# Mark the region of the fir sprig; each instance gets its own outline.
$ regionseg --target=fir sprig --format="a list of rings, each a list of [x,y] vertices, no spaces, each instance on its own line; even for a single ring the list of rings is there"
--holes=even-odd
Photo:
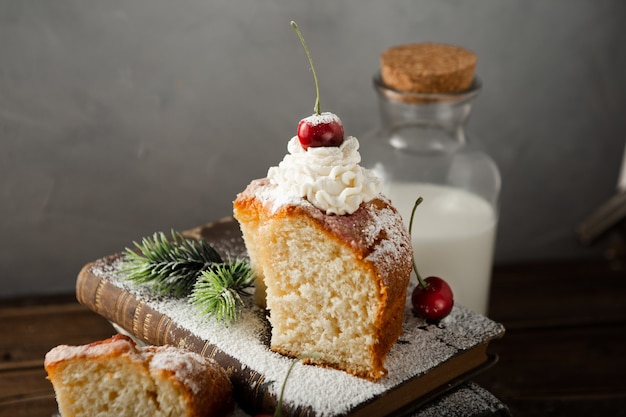
[[[245,262],[237,260],[233,262],[218,264],[207,270],[201,272],[200,276],[194,286],[191,297],[191,303],[197,307],[202,313],[213,316],[227,323],[231,322],[237,319],[240,311],[240,308],[243,304],[242,295],[249,295],[245,289],[252,288],[254,281],[254,277],[250,266]]]
[[[185,296],[190,293],[200,273],[215,264],[223,262],[220,256],[204,239],[196,240],[188,239],[178,232],[171,231],[171,239],[161,232],[156,233],[151,237],[142,238],[141,244],[133,242],[137,250],[126,248],[123,272],[127,273],[127,279],[137,283],[152,283],[152,293],[163,295]]]
[[[245,290],[253,286],[254,278],[250,265],[242,260],[224,262],[216,250],[205,240],[186,239],[182,234],[172,231],[170,239],[162,232],[155,233],[152,237],[143,238],[141,243],[134,242],[135,249],[126,248],[122,272],[127,273],[127,279],[139,284],[152,284],[151,290],[154,294],[163,295],[186,296],[191,294],[190,302],[198,307],[202,313],[215,317],[226,322],[230,322],[236,319],[243,304],[242,296],[250,294]]]

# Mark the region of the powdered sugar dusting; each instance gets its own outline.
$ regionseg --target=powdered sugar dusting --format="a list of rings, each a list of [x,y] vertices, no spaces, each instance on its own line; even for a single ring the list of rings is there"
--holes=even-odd
[[[336,114],[329,112],[323,112],[320,114],[314,114],[301,120],[305,121],[312,126],[316,126],[320,124],[342,123],[340,119]]]
[[[349,243],[356,252],[363,253],[366,258],[376,264],[410,264],[412,253],[409,235],[399,213],[392,208],[390,200],[382,194],[377,195],[375,199],[361,204],[360,208],[352,214],[343,216],[333,215],[327,215],[304,198],[296,197],[285,192],[266,178],[252,181],[240,196],[252,198],[258,200],[271,215],[289,207],[296,208],[305,212],[322,223],[329,230],[344,241]]]
[[[398,263],[407,260],[402,260],[400,256],[406,256],[412,253],[411,250],[408,233],[399,214],[389,206],[381,209],[374,209],[371,205],[368,209],[373,220],[368,226],[369,230],[364,231],[365,234],[371,236],[379,236],[384,232],[384,239],[378,241],[378,246],[367,258],[376,264],[385,260],[385,262]]]
[[[196,382],[196,378],[200,370],[206,369],[205,359],[210,360],[202,357],[197,354],[177,349],[173,347],[164,347],[154,352],[150,362],[150,367],[151,371],[162,370],[173,372],[177,380],[182,382],[195,394],[200,393],[201,388]]]
[[[269,210],[270,214],[273,214],[282,208],[288,206],[300,206],[304,207],[308,206],[313,207],[310,203],[301,197],[295,196],[284,192],[279,188],[275,186],[266,186],[270,183],[268,179],[261,179],[252,182],[246,191],[250,191],[254,193],[257,199]]]
[[[501,411],[504,413],[507,409],[498,399],[489,392],[473,382],[469,382],[454,389],[445,396],[435,400],[419,411],[414,417],[440,417],[444,416],[451,417],[460,416],[489,415],[494,415]]]
[[[104,343],[98,342],[86,345],[75,346],[61,345],[55,347],[46,354],[44,364],[47,366],[53,363],[79,358],[92,358],[104,356],[112,354],[123,355],[136,356],[138,361],[141,361],[136,351],[133,343],[127,339],[123,339],[114,340],[109,343]]]
[[[451,314],[438,325],[428,324],[421,319],[414,317],[407,304],[401,339],[390,351],[386,364],[388,375],[377,383],[351,376],[340,371],[297,363],[292,372],[292,383],[286,386],[284,403],[294,407],[311,407],[320,416],[335,416],[344,414],[361,404],[378,396],[412,378],[425,373],[456,354],[458,348],[465,349],[499,335],[503,332],[502,326],[461,306],[455,306]],[[214,345],[240,362],[243,368],[249,368],[265,376],[267,381],[272,381],[269,389],[277,395],[283,379],[292,360],[269,350],[266,343],[268,324],[263,311],[249,301],[242,313],[240,320],[228,326],[211,318],[198,314],[187,298],[154,297],[150,295],[149,287],[128,282],[120,270],[121,262],[120,258],[98,261],[90,272],[131,293],[151,307],[169,317],[179,325]]]

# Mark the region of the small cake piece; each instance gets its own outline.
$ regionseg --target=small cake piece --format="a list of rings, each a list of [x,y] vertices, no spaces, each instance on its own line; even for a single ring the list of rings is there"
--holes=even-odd
[[[456,93],[466,90],[471,86],[477,61],[477,57],[473,52],[458,46],[434,43],[418,43],[395,46],[388,49],[380,55],[381,75],[381,81],[386,86],[400,92],[431,94]]]
[[[233,408],[232,386],[226,371],[214,361],[192,352],[169,346],[138,347],[128,336],[117,335],[108,339],[83,346],[57,346],[47,353],[44,365],[55,391],[60,413],[64,417],[120,416],[151,417],[171,416],[206,417],[223,415]]]

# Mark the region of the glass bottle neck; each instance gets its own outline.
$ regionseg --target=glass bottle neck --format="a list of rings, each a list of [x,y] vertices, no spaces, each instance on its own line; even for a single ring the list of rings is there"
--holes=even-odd
[[[476,78],[469,90],[460,93],[452,94],[428,94],[400,92],[389,88],[382,84],[378,76],[374,80],[374,85],[379,97],[379,106],[383,131],[384,135],[392,147],[400,149],[419,152],[443,152],[457,149],[466,143],[465,126],[468,117],[471,111],[471,102],[480,90],[480,83]]]

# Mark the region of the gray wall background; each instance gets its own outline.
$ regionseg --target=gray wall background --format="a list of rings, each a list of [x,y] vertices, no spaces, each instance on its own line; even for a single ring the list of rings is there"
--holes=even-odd
[[[615,191],[626,135],[626,3],[621,0],[522,0],[428,1],[322,0],[314,2],[278,0],[0,0],[0,297],[73,291],[77,271],[87,262],[118,251],[154,231],[182,230],[230,215],[233,197],[253,178],[260,177],[282,158],[299,119],[312,113],[315,89],[305,56],[289,22],[295,19],[303,32],[314,59],[322,88],[322,106],[342,116],[347,133],[358,136],[378,126],[377,102],[371,83],[381,50],[396,44],[423,41],[451,42],[474,50],[479,56],[478,73],[485,87],[475,103],[469,127],[472,138],[496,159],[504,176],[496,262],[598,256],[602,244],[584,249],[573,236],[576,225]]]

